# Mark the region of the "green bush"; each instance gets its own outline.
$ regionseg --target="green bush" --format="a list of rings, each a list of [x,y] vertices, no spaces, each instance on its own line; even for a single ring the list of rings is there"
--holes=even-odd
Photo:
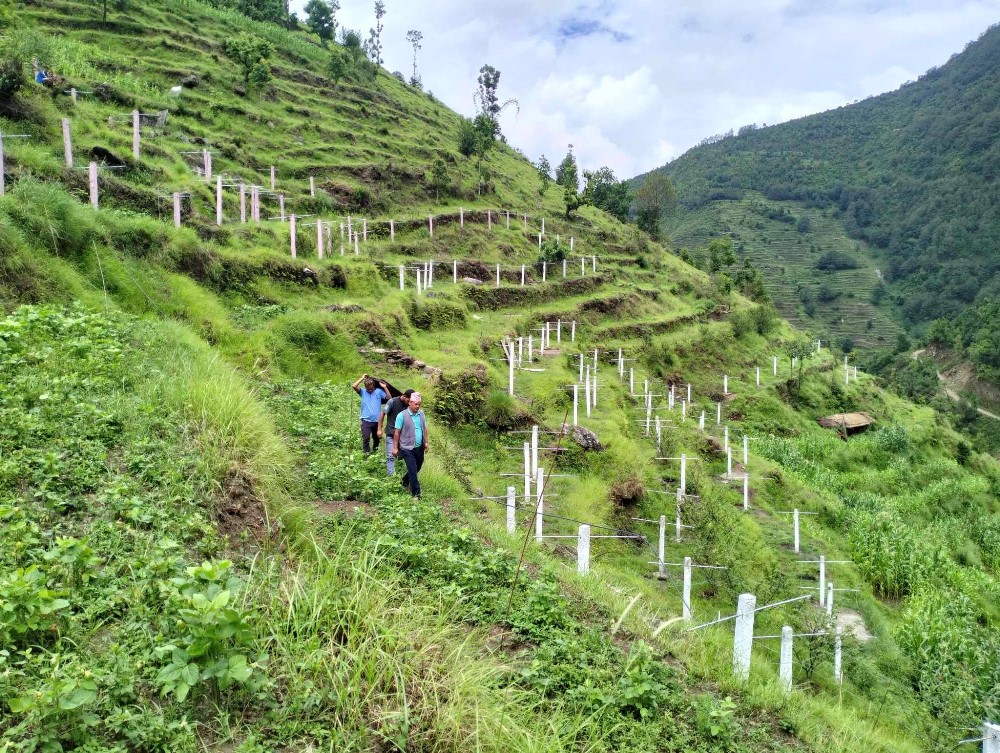
[[[411,323],[415,328],[427,331],[451,328],[462,327],[466,326],[467,316],[465,307],[448,301],[424,299],[413,297],[407,301],[407,315]]]
[[[482,415],[485,422],[492,430],[503,432],[516,428],[524,423],[524,414],[512,396],[503,390],[492,390],[488,395],[482,409]]]
[[[0,61],[0,103],[9,102],[24,86],[26,82],[24,71],[24,65],[22,60],[18,58],[5,58]]]
[[[483,407],[486,401],[489,387],[485,368],[481,365],[474,365],[453,376],[441,375],[433,404],[433,411],[438,417],[452,425],[467,424],[480,424],[483,419]]]

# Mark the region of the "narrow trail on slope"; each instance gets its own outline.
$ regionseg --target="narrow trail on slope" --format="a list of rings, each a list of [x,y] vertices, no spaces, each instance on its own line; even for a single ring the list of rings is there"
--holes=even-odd
[[[960,396],[949,384],[945,376],[940,371],[936,371],[936,375],[943,386],[944,391],[950,399],[957,402],[961,400]],[[977,412],[981,415],[995,420],[1000,421],[1000,416],[982,408],[976,408]],[[911,359],[915,360],[925,353],[926,349],[922,348],[911,352]]]

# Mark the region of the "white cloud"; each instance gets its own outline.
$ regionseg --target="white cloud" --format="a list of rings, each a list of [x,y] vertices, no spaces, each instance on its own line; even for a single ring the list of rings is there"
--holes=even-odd
[[[543,4],[530,0],[388,0],[383,39],[387,69],[409,73],[413,54],[405,39],[407,29],[420,29],[425,37],[417,62],[425,87],[457,111],[470,115],[479,66],[489,62],[502,72],[500,94],[518,99],[522,110],[517,118],[510,109],[502,118],[510,142],[534,158],[543,153],[557,163],[570,142],[585,169],[608,164],[623,178],[656,167],[710,135],[753,122],[773,124],[893,89],[946,59],[1000,18],[1000,0],[756,0],[547,0]],[[366,32],[373,24],[372,3],[342,0],[341,23]],[[292,7],[300,12],[305,0],[293,0]]]

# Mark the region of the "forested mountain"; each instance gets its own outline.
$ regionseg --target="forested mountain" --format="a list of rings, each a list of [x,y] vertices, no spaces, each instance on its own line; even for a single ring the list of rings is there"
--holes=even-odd
[[[848,237],[868,242],[882,259],[881,269],[890,290],[889,301],[897,306],[904,325],[921,334],[933,320],[954,318],[1000,294],[1000,190],[996,180],[1000,159],[1000,28],[993,27],[946,63],[892,92],[837,109],[771,127],[744,126],[737,132],[710,139],[664,167],[678,189],[680,215],[716,202],[745,198],[748,192],[759,192],[772,201],[793,201],[809,207],[831,209],[842,222]],[[1000,343],[995,322],[979,316],[978,326],[945,334],[967,348],[990,378],[1000,377]]]

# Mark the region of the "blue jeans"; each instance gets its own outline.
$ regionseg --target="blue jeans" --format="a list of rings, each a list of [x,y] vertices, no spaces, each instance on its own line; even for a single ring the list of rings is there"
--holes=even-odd
[[[395,464],[396,460],[393,455],[394,437],[392,433],[386,433],[385,438],[387,475],[393,476],[395,471]]]
[[[418,474],[424,462],[424,451],[423,446],[408,450],[402,447],[399,451],[401,458],[405,463],[407,471],[402,480],[403,487],[408,487],[413,497],[420,497],[421,492]]]

